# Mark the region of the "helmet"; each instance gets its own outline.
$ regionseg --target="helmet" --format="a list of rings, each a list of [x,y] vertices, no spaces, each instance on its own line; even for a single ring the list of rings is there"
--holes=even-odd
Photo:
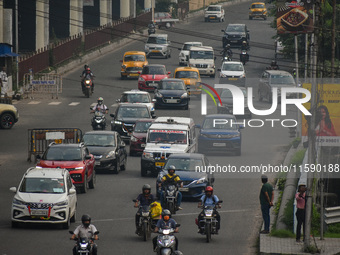
[[[151,186],[148,184],[144,184],[142,190],[144,194],[145,189],[146,190],[149,190],[149,194],[151,191]]]
[[[85,215],[82,215],[81,219],[82,223],[86,222],[87,221],[91,222],[91,217],[87,214],[83,214]]]
[[[212,186],[208,186],[205,188],[205,192],[213,192],[213,187]]]
[[[101,97],[100,97],[96,100],[99,102],[97,103],[101,105],[102,103],[103,105],[103,100],[105,100]]]
[[[276,65],[276,61],[274,60],[272,60],[271,63],[271,65]]]
[[[165,209],[164,211],[163,209],[162,216],[163,220],[168,221],[169,220],[171,216],[171,212],[167,209]]]
[[[84,67],[84,69],[87,69],[89,66],[85,64]]]
[[[230,44],[228,44],[224,47],[227,49],[231,48],[230,47]]]
[[[170,165],[168,169],[168,173],[170,174],[170,172],[172,169],[175,174],[175,169],[176,169],[174,165]]]
[[[243,46],[244,45],[248,43],[246,41],[242,41]]]

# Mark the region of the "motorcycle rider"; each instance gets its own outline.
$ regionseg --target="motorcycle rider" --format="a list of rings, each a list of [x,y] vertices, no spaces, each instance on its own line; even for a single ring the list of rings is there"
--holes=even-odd
[[[141,228],[139,224],[141,215],[141,209],[143,209],[139,206],[150,206],[155,200],[154,196],[151,193],[151,187],[149,184],[145,184],[142,188],[142,193],[138,195],[137,199],[136,199],[134,207],[137,208],[139,207],[139,209],[136,214],[135,217],[136,231],[135,233],[139,235],[141,232]]]
[[[242,41],[241,47],[241,51],[245,50],[246,52],[248,50],[248,46],[246,41]]]
[[[154,231],[156,233],[158,233],[159,229],[163,229],[164,227],[168,227],[173,228],[175,233],[177,233],[179,228],[177,227],[176,226],[177,222],[173,219],[171,217],[171,213],[168,209],[164,209],[162,213],[162,218],[157,221],[157,224]],[[157,236],[153,238],[153,247],[154,251],[156,251],[157,241]],[[178,240],[176,236],[175,237],[176,244],[175,246],[175,250],[178,250]]]
[[[84,214],[81,219],[82,223],[82,224],[77,227],[74,232],[74,233],[70,239],[73,240],[77,240],[78,236],[80,238],[89,238],[90,240],[91,245],[92,255],[97,255],[97,246],[92,239],[93,238],[94,240],[98,240],[98,235],[93,233],[97,232],[97,231],[96,227],[92,224],[91,223],[91,218],[88,214]],[[77,244],[73,249],[73,255],[77,255],[78,253],[77,251],[78,247]]]
[[[152,20],[148,25],[148,34],[151,35],[149,34],[154,34],[155,32],[156,26],[154,22]]]
[[[198,204],[198,208],[200,208],[203,206],[216,205],[217,208],[221,208],[218,197],[215,195],[213,195],[213,187],[211,186],[207,186],[205,189],[205,195],[202,196],[199,203]],[[199,233],[202,233],[203,227],[204,226],[200,226],[200,223],[204,216],[204,211],[202,211],[198,216],[198,223]],[[217,230],[216,234],[218,234],[218,230],[220,229],[220,216],[218,212],[214,208],[214,214],[216,215],[217,225]]]
[[[177,186],[180,182],[180,187],[183,187],[183,183],[181,181],[179,176],[175,174],[175,167],[174,165],[170,165],[168,169],[168,174],[163,176],[161,180],[161,183],[159,183],[159,188],[163,187],[162,186],[171,185],[175,185]],[[182,194],[179,190],[178,192],[177,201],[176,210],[182,210],[182,208],[180,207],[182,199]],[[162,207],[164,207],[164,195],[165,191],[163,190],[161,190],[160,195],[160,199]]]
[[[82,87],[82,91],[84,91],[85,87],[84,85],[84,81],[87,76],[89,76],[92,81],[92,93],[94,90],[94,75],[90,69],[91,68],[87,65],[84,65],[84,69],[81,76],[82,78],[81,83]]]
[[[93,112],[99,111],[105,114],[109,113],[108,112],[108,109],[106,105],[102,102],[105,100],[101,97],[100,96],[97,100],[97,104],[91,108],[91,113],[95,113]]]
[[[248,47],[247,42],[245,41],[243,41],[241,47],[240,61],[246,63],[244,62],[248,62],[249,60],[249,54],[247,53]],[[242,53],[244,51],[246,52],[245,57],[245,61],[243,61],[243,57],[244,57]]]
[[[230,44],[227,44],[224,49],[220,52],[222,55],[223,61],[226,57],[229,58],[231,61],[233,53],[230,47]]]
[[[278,66],[276,61],[274,60],[271,61],[271,67],[270,65],[271,70],[279,70],[279,66]]]

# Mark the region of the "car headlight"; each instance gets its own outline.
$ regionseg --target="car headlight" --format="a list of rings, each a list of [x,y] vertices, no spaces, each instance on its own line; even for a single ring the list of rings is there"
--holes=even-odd
[[[158,91],[155,95],[156,97],[161,98],[164,96],[160,93]]]
[[[56,206],[63,206],[68,205],[68,200],[64,200],[66,201],[62,201],[54,204]]]
[[[145,79],[141,77],[139,77],[138,81],[141,82],[145,82]]]
[[[131,136],[130,140],[133,142],[137,142],[138,140],[139,139],[133,136]]]
[[[114,123],[118,125],[122,125],[122,122],[120,121],[114,121]]]
[[[235,135],[230,135],[229,138],[235,138],[241,136],[238,134],[233,134]]]
[[[199,181],[198,179],[196,183],[199,184],[201,184],[207,182],[207,180],[204,176],[204,178],[200,178]]]
[[[106,158],[115,158],[115,151],[111,151],[107,153]]]
[[[13,200],[13,204],[20,205],[25,205],[25,202],[22,201],[14,198]]]
[[[188,96],[188,94],[187,93],[183,93],[180,98],[187,98]]]
[[[239,77],[241,78],[245,78],[246,76],[247,75],[243,74]]]
[[[149,152],[143,152],[143,157],[151,159],[153,158],[153,153]]]
[[[227,75],[223,73],[220,73],[220,76],[221,78],[225,78]]]

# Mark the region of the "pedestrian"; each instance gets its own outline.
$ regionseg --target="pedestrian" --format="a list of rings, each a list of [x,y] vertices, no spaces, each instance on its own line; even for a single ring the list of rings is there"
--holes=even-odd
[[[263,184],[261,189],[259,198],[260,198],[261,209],[262,215],[264,222],[264,230],[260,231],[260,234],[269,234],[270,222],[270,210],[271,206],[273,206],[274,195],[274,191],[272,185],[268,183],[268,178],[266,175],[262,175],[261,178]]]
[[[305,237],[305,205],[306,195],[305,190],[306,192],[306,187],[304,184],[300,184],[298,187],[298,191],[295,196],[297,202],[296,207],[297,207],[296,216],[297,220],[296,237],[296,242],[298,243],[302,243],[301,239],[300,241],[301,235],[301,228],[303,224],[303,241]]]

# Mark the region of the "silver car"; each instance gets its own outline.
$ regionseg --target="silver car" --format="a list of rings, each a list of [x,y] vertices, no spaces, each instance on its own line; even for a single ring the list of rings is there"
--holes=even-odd
[[[166,58],[172,57],[171,56],[171,51],[170,47],[169,47],[171,43],[168,39],[168,35],[166,34],[150,34],[147,41],[145,45],[145,52],[147,57],[154,56],[160,56]]]

